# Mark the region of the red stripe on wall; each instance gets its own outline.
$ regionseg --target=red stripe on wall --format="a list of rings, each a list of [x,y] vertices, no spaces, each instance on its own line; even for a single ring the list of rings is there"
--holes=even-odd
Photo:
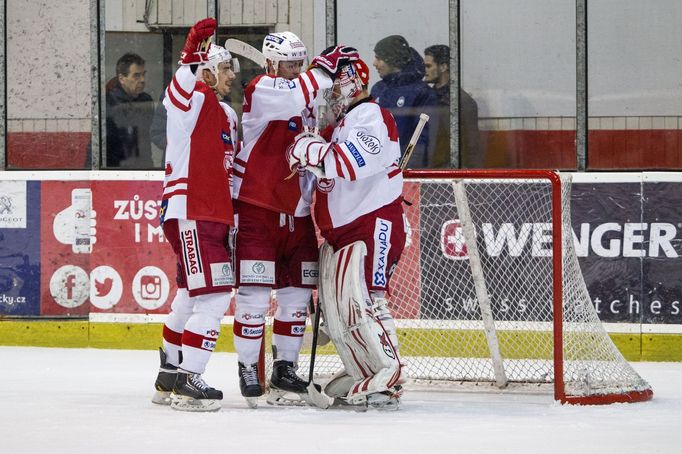
[[[594,170],[635,169],[682,169],[682,130],[591,130],[588,136],[588,168]],[[543,168],[576,169],[575,131],[518,130],[514,131],[481,131],[482,166],[490,168]],[[25,169],[86,169],[91,165],[86,162],[91,136],[91,132],[8,132],[7,137],[7,168],[12,170]]]
[[[643,169],[682,169],[682,130],[591,130],[588,135],[588,169],[594,170]],[[483,168],[543,168],[576,169],[575,131],[539,130],[517,130],[513,131],[481,131],[481,145],[484,155],[482,159]]]
[[[682,130],[593,130],[588,133],[588,164],[590,169],[682,169]]]
[[[91,132],[8,132],[7,137],[7,169],[83,169],[90,168],[90,162],[86,162],[91,136]]]

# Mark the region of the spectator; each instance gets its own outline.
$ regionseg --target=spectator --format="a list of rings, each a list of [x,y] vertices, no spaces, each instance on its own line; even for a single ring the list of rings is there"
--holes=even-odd
[[[420,113],[424,112],[430,115],[432,121],[436,121],[435,108],[437,101],[434,91],[423,80],[425,70],[423,60],[416,50],[410,47],[404,37],[397,35],[391,35],[379,41],[374,47],[375,57],[373,64],[382,79],[372,87],[371,95],[381,107],[389,109],[395,118],[398,129],[401,149],[403,153],[418,122]],[[415,168],[422,168],[429,167],[433,143],[429,138],[429,124],[427,123],[409,160],[408,167]]]
[[[425,82],[432,84],[438,100],[439,112],[439,123],[432,122],[432,126],[436,129],[436,142],[431,168],[445,168],[452,167],[450,156],[450,91],[449,68],[450,55],[448,45],[433,45],[426,48],[424,52],[425,72]],[[478,168],[483,167],[483,157],[480,147],[480,138],[478,126],[478,110],[476,102],[467,92],[460,88],[459,93],[460,99],[459,120],[461,165],[465,168]]]
[[[106,88],[106,132],[107,144],[106,167],[137,168],[149,168],[153,167],[149,129],[151,124],[154,109],[152,97],[144,91],[145,85],[145,60],[137,54],[131,53],[126,53],[118,61],[116,65],[116,77],[110,80]]]

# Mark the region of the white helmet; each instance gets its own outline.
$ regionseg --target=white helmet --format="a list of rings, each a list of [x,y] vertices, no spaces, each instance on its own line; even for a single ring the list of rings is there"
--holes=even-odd
[[[305,60],[307,57],[307,49],[303,42],[293,33],[288,31],[279,33],[269,33],[264,39],[262,48],[262,52],[266,59],[271,60],[276,70],[280,61],[292,61]]]
[[[232,65],[232,70],[235,74],[239,72],[239,64],[237,59],[232,57],[231,53],[223,47],[212,43],[208,52],[208,60],[200,64],[196,73],[199,80],[203,79],[202,73],[205,68],[212,72],[216,79],[218,79],[218,68],[221,63],[226,62],[230,62]]]

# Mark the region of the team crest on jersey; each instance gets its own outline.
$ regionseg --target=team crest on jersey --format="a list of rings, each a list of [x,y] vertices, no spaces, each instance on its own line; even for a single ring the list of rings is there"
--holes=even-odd
[[[288,80],[283,78],[278,78],[277,87],[280,89],[288,89],[290,90],[296,88],[296,82],[292,80]]]
[[[292,117],[288,122],[288,129],[292,131],[296,131],[298,130],[298,126],[295,117]]]
[[[226,145],[232,145],[232,140],[230,134],[222,130],[221,137],[223,141]]]
[[[165,175],[167,175],[167,176],[172,174],[173,170],[172,164],[170,162],[166,162],[165,169]]]
[[[327,193],[331,192],[335,185],[335,183],[334,179],[333,179],[322,178],[317,180],[317,189],[318,191],[323,193]]]
[[[397,101],[396,104],[397,107],[403,107],[405,103],[405,99],[404,96],[400,96]]]

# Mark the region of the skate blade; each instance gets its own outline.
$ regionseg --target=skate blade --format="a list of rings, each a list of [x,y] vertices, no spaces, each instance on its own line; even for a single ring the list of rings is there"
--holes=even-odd
[[[153,397],[152,398],[152,403],[166,406],[171,405],[171,399],[170,397],[171,393],[166,391],[156,391]]]
[[[256,409],[258,406],[258,398],[256,397],[245,397],[245,400],[249,408]]]
[[[335,398],[331,407],[330,408],[334,409],[347,410],[351,410],[357,412],[365,412],[369,409],[366,402],[358,403],[353,404],[342,398]]]
[[[271,388],[266,398],[267,403],[274,406],[304,406],[308,405],[307,400],[307,394],[291,392],[273,388]]]
[[[367,396],[367,405],[369,408],[373,408],[379,411],[395,411],[399,409],[400,403],[400,393],[389,395],[381,393],[377,393],[375,394],[371,394]]]
[[[178,396],[171,393],[171,403],[170,405],[172,409],[180,411],[195,412],[213,412],[218,411],[222,408],[221,400],[209,399],[195,399],[188,396]]]

